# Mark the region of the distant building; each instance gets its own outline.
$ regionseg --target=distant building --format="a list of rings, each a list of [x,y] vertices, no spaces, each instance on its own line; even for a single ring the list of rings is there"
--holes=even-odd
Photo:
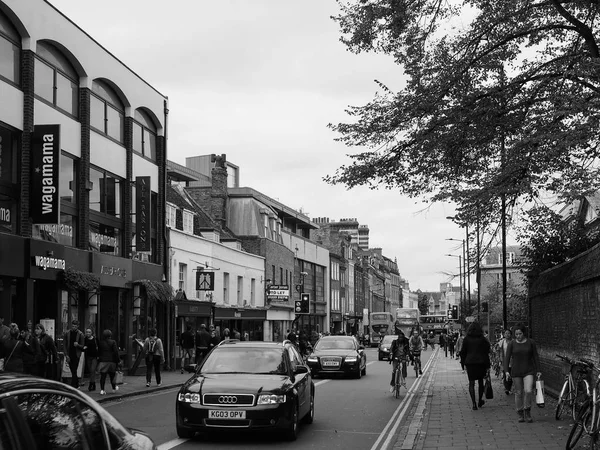
[[[482,298],[492,290],[502,289],[502,274],[503,270],[502,257],[502,247],[493,247],[484,256],[480,265],[480,286]],[[525,281],[525,277],[521,271],[521,248],[518,246],[506,246],[506,266],[507,284],[511,283],[516,287],[524,286]]]
[[[313,218],[313,222],[317,224],[322,228],[328,228],[335,232],[348,234],[351,238],[351,244],[357,244],[360,249],[365,250],[369,250],[369,229],[368,225],[360,225],[356,218],[341,218],[338,222],[332,221],[327,217],[319,217]]]

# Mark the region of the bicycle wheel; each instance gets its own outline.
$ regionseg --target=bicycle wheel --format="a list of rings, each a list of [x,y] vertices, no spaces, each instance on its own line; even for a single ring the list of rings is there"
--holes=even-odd
[[[395,381],[395,385],[394,394],[396,399],[398,399],[400,396],[400,390],[401,368],[399,365],[396,371]]]
[[[590,398],[589,393],[590,391],[588,382],[585,380],[580,380],[576,387],[576,392],[572,401],[572,414],[573,420],[576,420],[585,409],[583,406],[590,406],[589,404]]]
[[[567,379],[564,383],[559,395],[555,412],[555,419],[559,421],[563,414],[570,405],[569,399],[570,393],[569,382]]]
[[[585,431],[584,424],[590,414],[589,415],[589,411],[585,411],[583,415],[575,423],[572,428],[566,443],[566,449],[569,450],[575,449],[578,442]]]

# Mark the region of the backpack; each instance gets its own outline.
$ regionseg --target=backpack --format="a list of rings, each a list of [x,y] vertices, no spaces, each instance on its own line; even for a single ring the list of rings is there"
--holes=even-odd
[[[148,354],[150,355],[154,355],[155,353],[156,340],[155,338],[151,338],[149,339],[148,350]]]

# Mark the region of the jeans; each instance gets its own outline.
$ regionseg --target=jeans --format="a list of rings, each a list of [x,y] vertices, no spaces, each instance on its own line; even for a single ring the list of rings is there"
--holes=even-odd
[[[77,373],[79,364],[80,357],[78,357],[74,354],[71,354],[69,360],[69,368],[72,376],[71,377],[71,386],[77,388],[79,388],[79,378]]]
[[[147,383],[151,383],[152,374],[152,370],[154,369],[156,381],[157,385],[161,383],[161,372],[160,374],[161,356],[159,355],[152,355],[152,359],[146,358],[146,379]]]
[[[97,357],[93,356],[95,357],[86,357],[86,358],[85,362],[89,373],[89,382],[95,384],[96,380],[96,370],[98,362],[98,361]]]
[[[401,360],[393,359],[392,363],[393,365],[392,377],[390,385],[393,386],[395,385],[395,373],[401,363],[402,365],[402,375],[405,379],[407,376],[407,369],[406,360],[404,359]]]
[[[518,411],[531,408],[533,393],[534,379],[534,375],[528,375],[524,377],[513,377],[515,397],[515,406]]]

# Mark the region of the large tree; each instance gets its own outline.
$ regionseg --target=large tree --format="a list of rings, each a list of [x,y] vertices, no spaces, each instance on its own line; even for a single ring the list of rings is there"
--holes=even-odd
[[[348,107],[349,122],[329,125],[339,134],[338,139],[351,147],[359,147],[351,162],[325,178],[327,182],[351,187],[362,185],[395,189],[402,194],[432,201],[452,201],[458,205],[459,222],[472,223],[479,217],[481,227],[494,227],[502,197],[507,201],[508,209],[525,201],[537,201],[541,192],[552,192],[566,201],[573,196],[597,190],[600,182],[597,160],[600,155],[597,138],[600,115],[600,56],[597,37],[600,0],[338,0],[341,13],[333,18],[340,26],[342,41],[351,52],[381,52],[393,58],[406,75],[406,84],[395,93],[385,85],[386,74],[378,81],[379,91],[367,105]]]

